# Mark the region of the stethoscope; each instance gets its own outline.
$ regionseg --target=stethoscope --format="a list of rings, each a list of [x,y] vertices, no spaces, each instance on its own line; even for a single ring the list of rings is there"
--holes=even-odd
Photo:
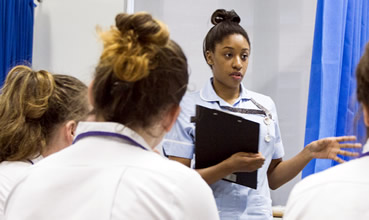
[[[89,131],[87,132],[81,133],[74,139],[73,144],[82,139],[83,138],[93,136],[99,136],[110,137],[114,137],[125,140],[131,143],[133,146],[141,148],[145,150],[149,150],[148,149],[130,137],[125,135],[111,132],[99,131]]]
[[[265,137],[264,136],[264,141],[268,143],[271,141],[270,129],[270,125],[272,120],[272,115],[270,111],[262,105],[254,100],[253,98],[250,98],[251,102],[253,102],[254,105],[260,109],[249,109],[237,108],[226,106],[221,107],[221,108],[234,112],[244,114],[259,114],[264,115],[263,123],[267,126],[267,133]]]

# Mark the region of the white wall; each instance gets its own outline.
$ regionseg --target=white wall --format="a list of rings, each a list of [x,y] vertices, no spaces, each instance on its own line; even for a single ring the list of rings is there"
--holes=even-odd
[[[172,38],[182,46],[188,58],[191,70],[190,89],[199,90],[212,73],[202,57],[202,41],[211,26],[209,19],[213,11],[218,8],[235,9],[241,18],[241,25],[246,29],[250,36],[252,49],[250,63],[244,83],[250,89],[271,96],[276,103],[279,115],[280,123],[286,154],[285,159],[290,158],[302,149],[304,137],[308,88],[315,16],[316,0],[178,0],[134,0],[135,11],[147,11],[168,24]],[[35,27],[33,64],[35,69],[43,68],[53,72],[74,75],[88,83],[92,76],[101,48],[95,30],[96,24],[106,28],[114,23],[114,16],[124,9],[124,0],[44,0],[35,10]],[[299,176],[278,190],[272,192],[273,205],[284,205],[292,186],[301,178]]]
[[[104,1],[98,0],[43,0],[35,9],[33,60],[33,67],[36,69],[45,69],[54,73],[74,75],[87,83],[91,80],[93,75],[95,66],[98,60],[102,45],[99,41],[96,31],[96,26],[98,25],[107,29],[114,23],[114,19],[116,14],[124,11],[124,0],[108,0]]]

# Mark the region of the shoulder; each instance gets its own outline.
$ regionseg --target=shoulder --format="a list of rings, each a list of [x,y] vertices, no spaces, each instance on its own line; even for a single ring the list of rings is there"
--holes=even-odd
[[[317,194],[321,195],[325,193],[329,193],[334,187],[332,186],[345,185],[349,185],[364,184],[368,185],[369,190],[369,178],[366,174],[366,169],[361,168],[369,166],[369,157],[367,158],[362,158],[353,160],[336,166],[328,169],[319,173],[309,176],[304,179],[295,186],[291,193],[291,197],[296,198],[302,198],[301,196],[310,194]]]
[[[200,93],[199,91],[195,91],[195,92],[188,91],[183,97],[180,104],[181,109],[181,113],[184,114],[193,115],[195,111],[195,106],[201,102]]]
[[[308,176],[295,186],[292,191],[288,200],[285,215],[285,219],[296,219],[298,215],[300,219],[309,219],[304,217],[310,216],[310,219],[325,216],[335,216],[332,214],[337,214],[337,209],[320,209],[328,204],[332,207],[350,206],[352,211],[351,214],[361,209],[361,202],[359,205],[356,201],[362,201],[363,197],[369,193],[369,176],[366,174],[367,170],[362,167],[369,167],[369,158],[360,158],[328,169],[319,173]],[[346,219],[357,219],[356,218],[349,218],[343,218]],[[345,201],[341,199],[345,197]],[[348,213],[339,213],[342,214],[349,214]]]
[[[193,105],[197,104],[201,98],[200,97],[200,91],[187,91],[183,97],[181,103],[181,105],[189,105],[187,104]]]
[[[30,163],[18,161],[5,161],[0,164],[0,183],[2,183],[5,181],[9,181],[11,182],[16,180],[22,176],[29,168],[31,165]]]
[[[139,178],[143,180],[141,181],[151,182],[151,184],[160,186],[161,185],[165,186],[174,190],[184,192],[202,190],[210,189],[206,183],[196,171],[176,161],[170,160],[158,154],[150,152],[145,152],[145,154],[141,154],[141,158],[136,158],[136,162],[131,162],[128,169],[131,169],[131,173],[133,176],[128,178]],[[191,188],[189,183],[193,183],[198,187],[194,188]],[[151,161],[148,165],[147,161]]]
[[[245,89],[247,94],[252,98],[257,101],[260,101],[262,103],[273,103],[274,105],[274,102],[271,97],[257,92],[246,89]]]
[[[11,162],[5,161],[0,164],[0,218],[2,213],[5,205],[5,202],[8,196],[11,191],[22,178],[26,175],[27,171],[31,165],[25,162],[21,162],[17,161]]]

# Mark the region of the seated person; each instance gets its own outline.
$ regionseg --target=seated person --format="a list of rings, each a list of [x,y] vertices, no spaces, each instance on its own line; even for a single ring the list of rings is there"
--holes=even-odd
[[[3,214],[4,204],[9,193],[16,183],[24,174],[30,166],[43,158],[64,148],[72,144],[73,139],[78,122],[88,115],[89,107],[87,96],[87,86],[77,79],[71,76],[63,75],[53,75],[48,72],[43,70],[35,71],[26,66],[16,66],[9,73],[3,86],[0,98],[0,212],[0,216]]]
[[[367,168],[369,168],[369,140],[363,148],[363,153],[361,157],[343,164],[330,168],[322,172],[309,176],[304,179],[294,187],[289,198],[283,220],[288,220],[297,219],[302,220],[345,219],[365,220],[369,219],[369,211],[368,206],[369,196],[369,176]],[[362,106],[364,114],[364,121],[368,132],[369,122],[369,44],[367,44],[365,52],[360,61],[357,67],[356,73],[357,85],[357,97]]]
[[[95,113],[96,122],[82,122],[78,125],[76,137],[72,146],[45,159],[32,168],[28,175],[15,188],[9,198],[5,211],[6,220],[63,220],[67,219],[106,220],[124,219],[135,220],[157,219],[164,220],[186,219],[190,220],[219,219],[214,198],[210,188],[198,173],[177,162],[168,160],[153,151],[173,125],[180,111],[179,104],[186,90],[188,81],[188,68],[186,58],[182,50],[174,41],[170,40],[166,26],[146,13],[138,13],[130,15],[124,13],[116,15],[116,24],[108,31],[101,34],[104,46],[90,89],[91,98]]]

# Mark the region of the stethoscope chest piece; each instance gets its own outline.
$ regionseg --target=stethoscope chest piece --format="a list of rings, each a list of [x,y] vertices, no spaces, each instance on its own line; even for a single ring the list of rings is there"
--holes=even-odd
[[[263,121],[264,121],[265,125],[270,125],[271,123],[271,119],[267,116],[266,116]]]
[[[271,138],[269,134],[267,134],[264,138],[265,142],[269,143],[271,140]]]

